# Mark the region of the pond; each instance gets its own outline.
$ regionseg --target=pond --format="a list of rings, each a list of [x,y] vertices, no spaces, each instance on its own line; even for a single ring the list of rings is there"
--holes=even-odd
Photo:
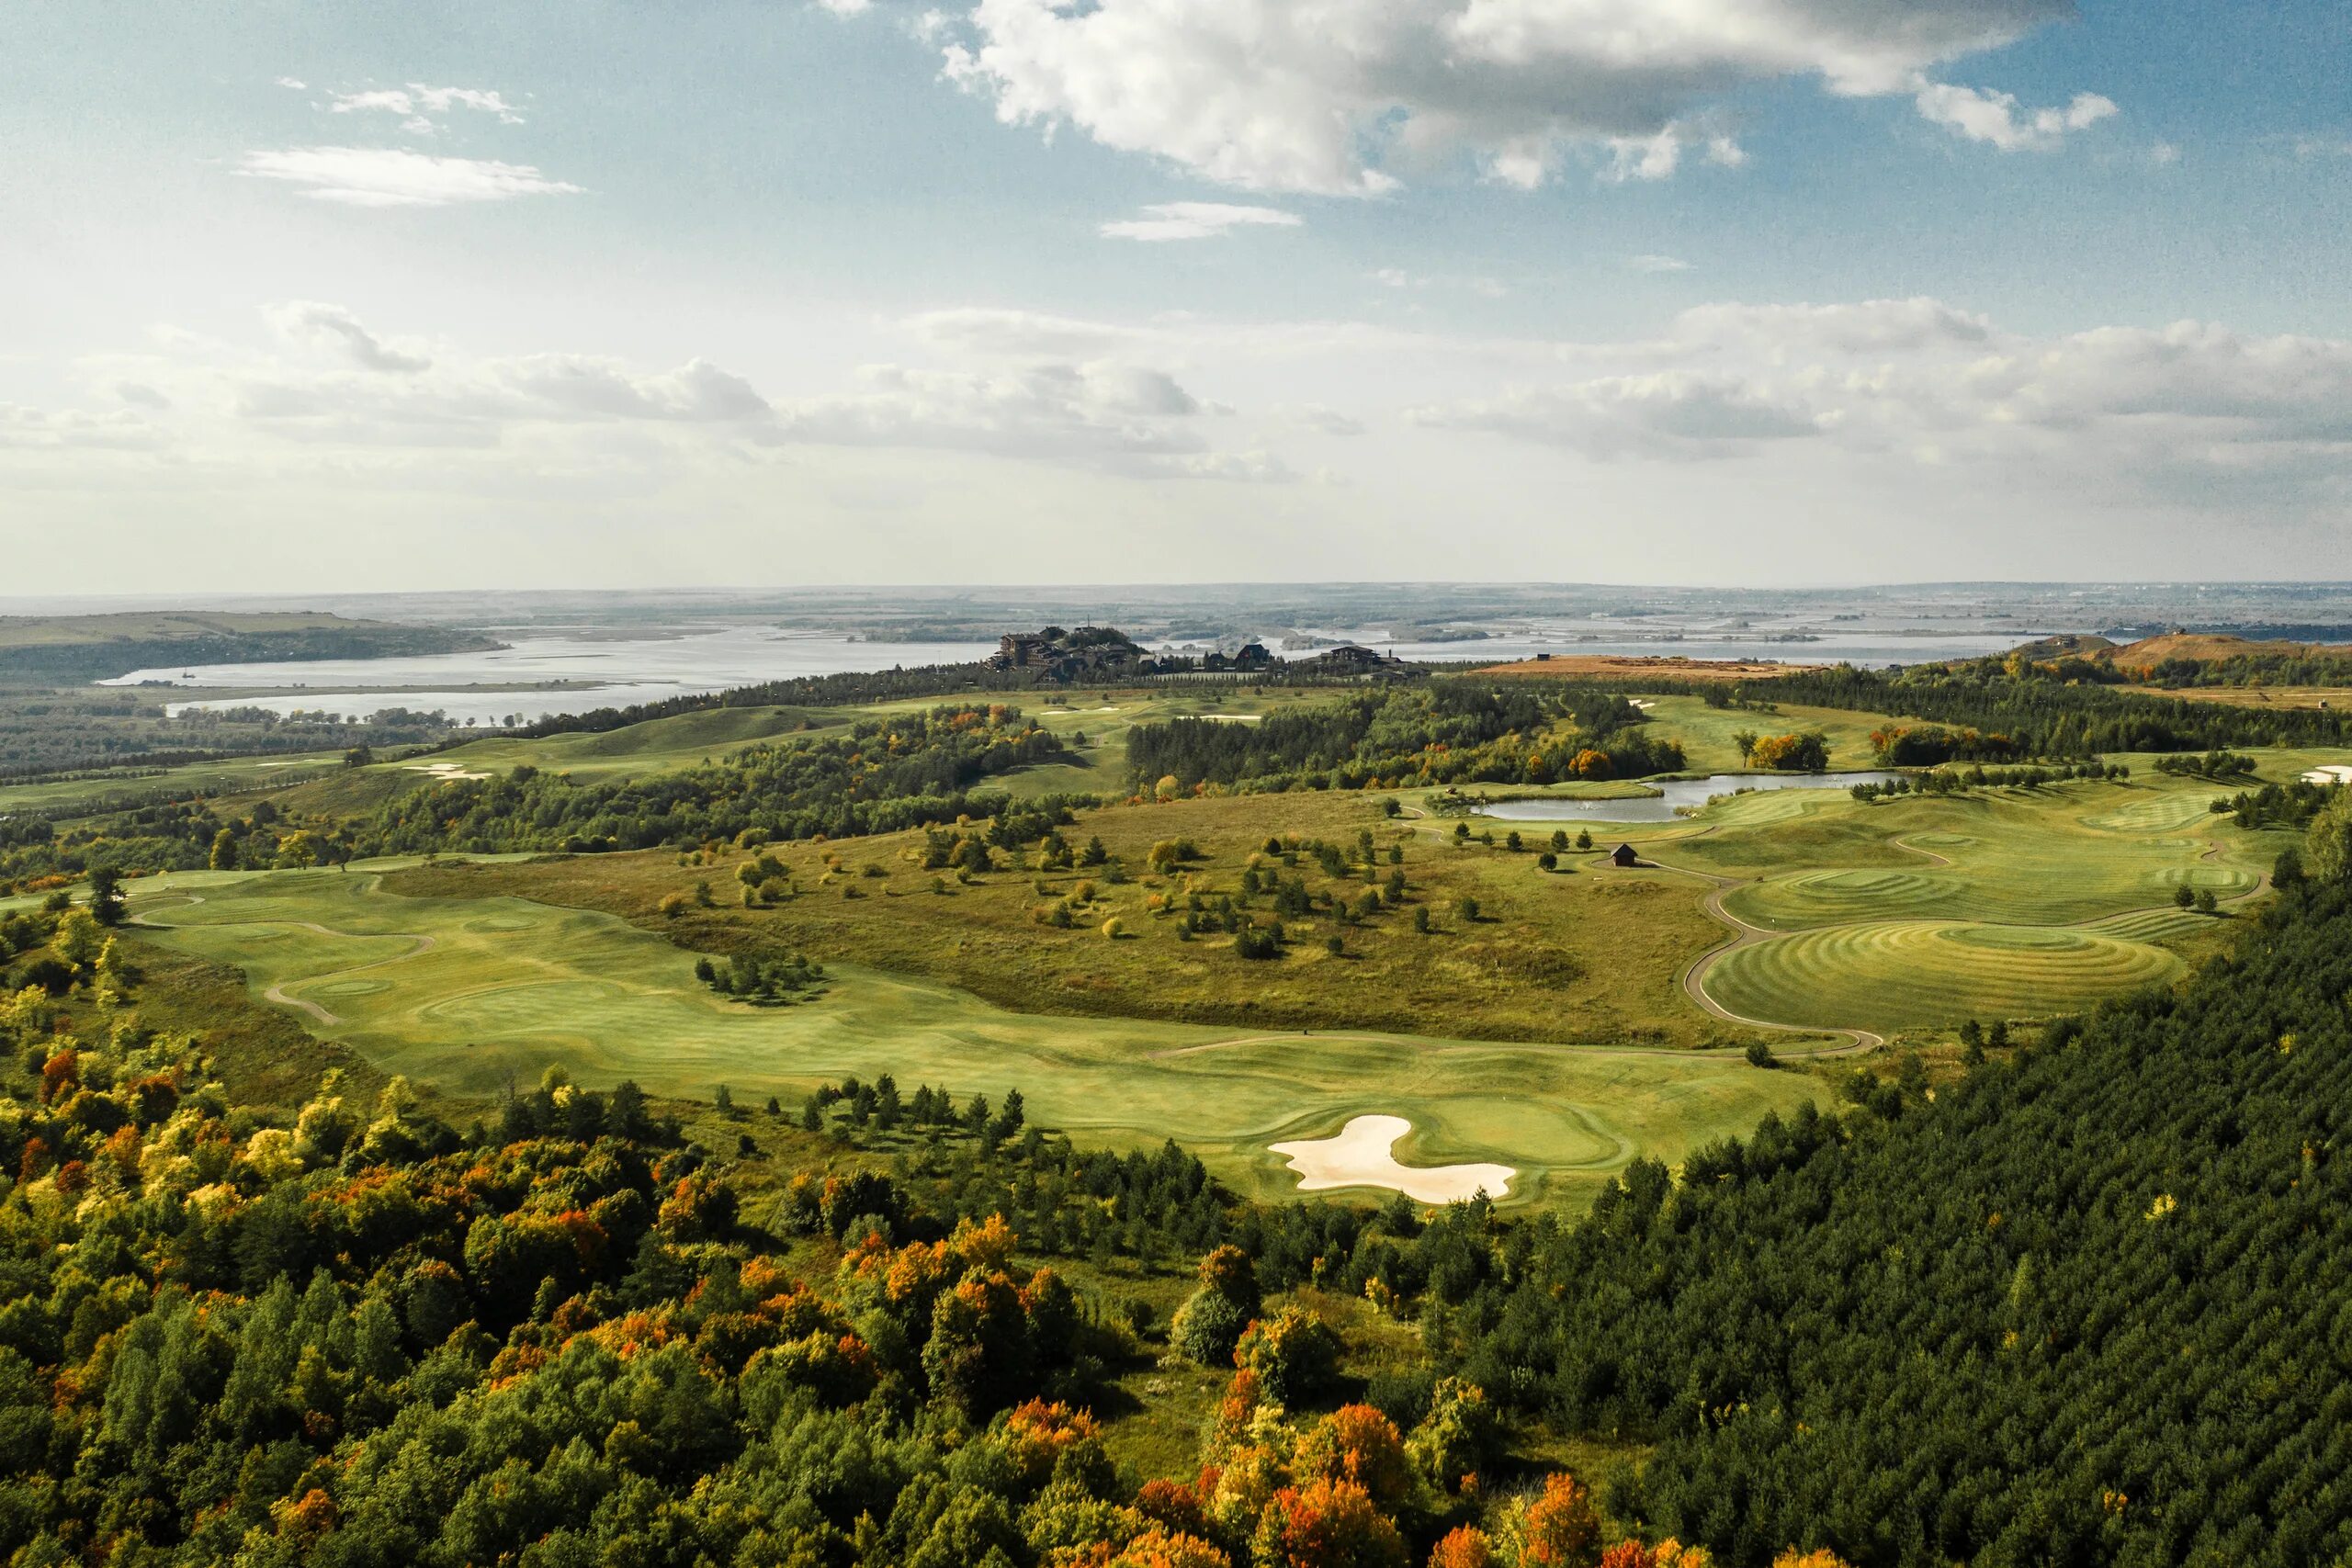
[[[1887,772],[1853,772],[1849,773],[1772,774],[1717,774],[1692,780],[1660,781],[1651,785],[1662,793],[1654,796],[1611,799],[1577,799],[1545,797],[1497,801],[1476,808],[1478,815],[1515,821],[1583,819],[1620,822],[1662,822],[1675,819],[1680,808],[1700,807],[1714,796],[1730,795],[1741,790],[1847,789],[1857,784],[1891,782],[1904,775]]]

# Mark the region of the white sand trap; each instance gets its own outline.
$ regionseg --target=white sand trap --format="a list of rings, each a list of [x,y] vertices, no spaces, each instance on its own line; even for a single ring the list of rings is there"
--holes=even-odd
[[[1255,723],[1261,722],[1265,716],[1261,714],[1240,714],[1204,713],[1193,716],[1211,721],[1244,723]]]
[[[2316,784],[2342,784],[2352,782],[2352,765],[2339,764],[2324,764],[2313,768],[2301,775],[2302,781]]]
[[[467,771],[462,764],[452,762],[438,762],[427,764],[406,764],[406,770],[423,773],[438,781],[450,782],[464,780],[483,780],[492,776],[487,773]]]
[[[1325,1139],[1286,1142],[1271,1145],[1272,1152],[1286,1157],[1290,1168],[1301,1174],[1300,1191],[1312,1191],[1359,1186],[1374,1186],[1400,1191],[1419,1202],[1439,1203],[1468,1199],[1483,1189],[1490,1198],[1504,1198],[1516,1173],[1512,1168],[1493,1164],[1465,1164],[1429,1168],[1404,1167],[1392,1156],[1392,1146],[1412,1129],[1408,1119],[1387,1115],[1367,1115],[1351,1118],[1337,1135]]]

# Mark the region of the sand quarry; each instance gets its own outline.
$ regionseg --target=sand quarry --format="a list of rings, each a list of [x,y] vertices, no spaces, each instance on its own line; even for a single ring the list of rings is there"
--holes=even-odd
[[[1395,1160],[1392,1145],[1412,1130],[1409,1121],[1394,1115],[1363,1115],[1351,1118],[1338,1134],[1325,1139],[1285,1142],[1271,1145],[1272,1152],[1285,1156],[1291,1168],[1300,1173],[1300,1191],[1368,1186],[1399,1190],[1419,1202],[1442,1203],[1468,1199],[1483,1189],[1490,1198],[1504,1198],[1516,1169],[1497,1164],[1464,1164],[1427,1168],[1408,1167]]]

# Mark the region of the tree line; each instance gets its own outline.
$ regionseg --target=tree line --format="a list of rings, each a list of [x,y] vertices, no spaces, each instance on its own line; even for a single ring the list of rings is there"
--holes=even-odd
[[[1191,790],[1205,784],[1238,790],[1398,787],[1472,782],[1545,783],[1567,779],[1638,777],[1682,767],[1680,747],[1644,732],[1644,712],[1621,696],[1544,682],[1493,682],[1464,678],[1438,678],[1406,688],[1388,688],[1276,711],[1250,725],[1184,716],[1132,729],[1127,741],[1132,782],[1141,790]]]

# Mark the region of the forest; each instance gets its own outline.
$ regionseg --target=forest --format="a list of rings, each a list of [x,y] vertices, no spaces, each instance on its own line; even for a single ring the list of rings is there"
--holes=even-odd
[[[2112,751],[2168,752],[2259,745],[2341,746],[2352,733],[2342,715],[2330,711],[2199,703],[2061,678],[2052,668],[2018,660],[1988,660],[1882,671],[1848,665],[1789,673],[1750,682],[1737,694],[1713,693],[1710,700],[1752,703],[1781,702],[1899,716],[1928,721],[1932,729],[1892,729],[1882,743],[1881,760],[1892,765],[1922,765],[1949,761],[1999,762],[2030,758],[2083,758]]]
[[[1645,734],[1643,711],[1622,697],[1569,686],[1531,682],[1504,685],[1470,679],[1438,678],[1406,688],[1391,688],[1270,714],[1261,722],[1248,725],[1186,717],[1136,728],[1127,743],[1132,779],[1143,790],[1166,777],[1185,790],[1204,783],[1239,790],[1392,787],[1476,782],[1542,783],[1566,779],[1638,777],[1681,768],[1684,757],[1676,743]]]
[[[2338,1319],[2352,1242],[2339,1141],[2352,1079],[2352,795],[2337,795],[2312,821],[2301,875],[2198,977],[2031,1032],[1966,1029],[1960,1073],[1933,1079],[1916,1054],[1857,1064],[1837,1111],[1801,1111],[1667,1167],[1636,1160],[1586,1214],[1504,1218],[1480,1199],[1447,1205],[1241,1202],[1182,1151],[1089,1152],[1027,1119],[1017,1089],[827,1084],[799,1108],[663,1105],[551,1071],[458,1126],[393,1079],[368,1098],[332,1072],[290,1112],[237,1102],[191,1041],[141,1023],[141,977],[111,881],[0,921],[21,987],[0,1004],[0,1519],[10,1562],[785,1563],[1056,1568],[1340,1568],[1340,1564],[1611,1568],[1820,1563],[2326,1562],[2352,1551],[2352,1342]],[[1191,1463],[1148,1476],[1111,1457],[1124,1377],[1181,1363],[1216,1374]],[[1176,1313],[1102,1286],[1114,1259],[1196,1277]],[[1369,1313],[1410,1333],[1405,1359],[1358,1359]],[[1598,1445],[1593,1474],[1561,1467],[1561,1442]],[[746,1163],[786,1145],[797,1170]]]
[[[1068,755],[1063,740],[1007,705],[948,705],[857,723],[847,735],[819,735],[745,748],[716,762],[619,783],[585,783],[521,766],[496,779],[458,780],[425,795],[392,799],[351,829],[361,853],[393,854],[434,851],[556,850],[588,852],[693,844],[754,832],[774,840],[854,836],[992,814],[1001,797],[978,797],[972,788],[988,778]]]

